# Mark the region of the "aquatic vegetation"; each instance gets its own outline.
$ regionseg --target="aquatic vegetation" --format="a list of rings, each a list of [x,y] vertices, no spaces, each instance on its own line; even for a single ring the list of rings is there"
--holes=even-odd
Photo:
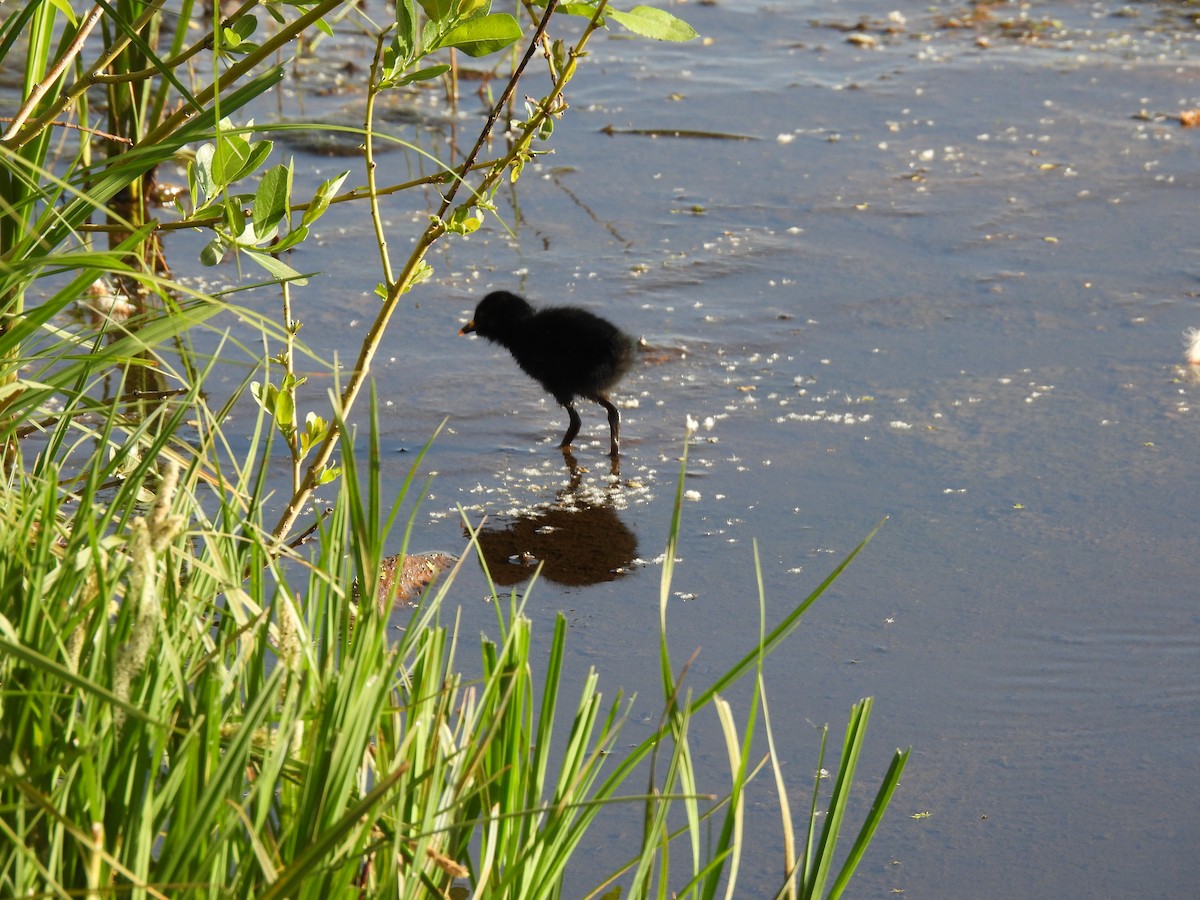
[[[869,698],[854,705],[833,778],[815,780],[810,807],[794,815],[772,733],[763,664],[866,541],[710,686],[693,690],[670,652],[666,634],[682,504],[682,472],[662,572],[659,613],[662,708],[657,724],[630,746],[617,743],[635,701],[601,693],[602,672],[588,671],[577,700],[566,695],[566,618],[557,616],[548,653],[533,650],[534,623],[524,612],[528,595],[493,593],[495,632],[479,644],[481,677],[469,681],[458,656],[465,644],[451,600],[460,562],[428,590],[399,633],[389,631],[389,615],[375,603],[391,530],[407,498],[384,505],[376,467],[359,463],[348,446],[343,489],[310,551],[277,554],[260,516],[246,522],[228,499],[210,519],[207,485],[194,468],[144,480],[157,492],[146,515],[136,479],[115,479],[116,461],[87,473],[66,496],[52,467],[9,491],[0,535],[0,676],[4,684],[0,793],[9,812],[0,859],[0,891],[13,896],[33,890],[169,893],[180,884],[231,896],[344,896],[354,892],[422,897],[465,883],[478,897],[558,897],[565,878],[596,879],[595,896],[621,883],[629,896],[648,896],[663,882],[697,898],[737,884],[747,797],[775,787],[785,848],[781,896],[839,896],[878,826],[909,754],[897,750],[847,851],[837,852],[871,707]],[[587,855],[597,814],[613,804],[640,805],[644,829],[625,866],[598,876]],[[699,717],[716,715],[729,761],[727,785],[714,793],[694,763],[688,733]],[[754,678],[753,696],[741,722],[725,693],[742,677]],[[250,495],[257,474],[239,474],[236,495]],[[827,766],[823,736],[814,770]],[[768,616],[759,581],[760,622]],[[369,453],[379,454],[374,426]],[[151,439],[161,453],[169,438]],[[678,840],[692,851],[671,853]]]

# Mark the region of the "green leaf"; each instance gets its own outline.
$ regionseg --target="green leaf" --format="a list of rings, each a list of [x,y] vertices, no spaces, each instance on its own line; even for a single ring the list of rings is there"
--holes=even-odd
[[[531,155],[527,152],[521,152],[514,160],[510,167],[509,178],[511,183],[515,183],[519,178],[523,171],[525,164],[531,159]]]
[[[257,20],[255,16],[247,14],[239,17],[232,25],[232,29],[238,36],[243,41],[250,37],[257,29]]]
[[[450,69],[449,64],[440,64],[424,68],[403,76],[397,79],[394,86],[402,86],[421,81],[429,80],[438,77]]]
[[[274,405],[273,414],[277,424],[285,434],[290,434],[295,425],[295,406],[294,399],[290,392],[280,390],[276,395]]]
[[[287,214],[289,208],[293,175],[291,166],[280,164],[268,170],[264,175],[255,194],[253,205],[254,232],[257,239],[261,240],[278,227]]]
[[[221,29],[221,50],[236,51],[243,53],[256,49],[257,45],[247,40],[257,30],[257,19],[252,15],[244,15]]]
[[[477,215],[478,211],[468,204],[456,208],[447,223],[447,230],[453,233],[465,235],[470,234],[477,230],[482,223],[481,217]]]
[[[237,134],[221,134],[218,139],[215,150],[212,156],[211,169],[212,178],[220,189],[237,180],[239,173],[251,155],[250,143]]]
[[[446,18],[450,13],[452,5],[452,0],[419,0],[420,5],[428,18],[434,21],[440,21]]]
[[[416,17],[413,0],[395,0],[397,33],[392,42],[392,47],[396,57],[394,64],[401,70],[414,60],[417,54],[417,36]]]
[[[520,26],[510,14],[498,13],[474,18],[458,23],[443,35],[437,43],[438,48],[455,47],[473,58],[482,57],[506,48],[519,39],[522,34]]]
[[[70,6],[68,0],[52,0],[52,5],[58,9],[69,21],[71,25],[75,25],[79,22],[75,13]]]
[[[301,227],[309,226],[319,218],[328,209],[331,199],[337,194],[348,175],[348,171],[321,183],[308,207],[303,214],[301,222]]]
[[[325,438],[329,430],[329,424],[324,418],[311,411],[306,414],[305,421],[305,426],[300,436],[301,457],[307,456],[314,446]]]
[[[199,257],[202,265],[211,267],[220,264],[224,256],[226,249],[226,244],[222,238],[216,237],[209,242],[202,250]]]
[[[194,164],[189,171],[194,170],[195,187],[193,191],[193,201],[197,207],[201,206],[197,191],[203,195],[205,203],[211,202],[217,192],[216,184],[213,173],[213,164],[216,148],[214,144],[205,143],[196,151]]]
[[[430,279],[434,273],[434,269],[429,263],[422,259],[414,269],[409,281],[405,284],[402,292],[406,293],[415,286],[424,282]]]
[[[229,230],[234,236],[241,237],[246,231],[246,220],[241,204],[241,198],[237,196],[227,196],[224,204],[225,218]]]
[[[277,279],[289,281],[300,286],[307,285],[307,278],[297,271],[269,254],[243,248],[243,252],[251,259]]]
[[[638,6],[626,12],[610,8],[606,14],[632,33],[656,40],[678,42],[688,41],[697,37],[697,33],[690,25],[666,11],[646,6]]]
[[[250,385],[251,394],[258,404],[265,410],[269,412],[273,409],[278,391],[276,387],[270,383],[264,384],[254,381]]]
[[[263,164],[272,151],[273,145],[272,141],[262,140],[253,143],[248,156],[232,181],[240,180],[253,172]]]
[[[200,187],[198,177],[198,170],[199,168],[194,159],[187,164],[188,194],[192,203],[193,209],[198,209],[201,205],[201,198]],[[176,200],[178,206],[181,202],[182,198]]]
[[[273,147],[272,141],[262,140],[251,143],[238,134],[222,134],[211,156],[210,169],[212,179],[219,190],[242,179],[254,171],[265,162]],[[199,150],[196,159],[200,158]]]
[[[271,253],[278,254],[303,242],[307,237],[309,233],[309,229],[305,226],[301,225],[291,230],[287,234],[271,245]]]

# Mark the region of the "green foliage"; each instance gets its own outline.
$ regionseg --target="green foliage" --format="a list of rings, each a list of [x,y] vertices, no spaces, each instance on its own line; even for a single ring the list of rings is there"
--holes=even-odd
[[[607,15],[630,31],[641,36],[663,41],[680,42],[692,40],[698,35],[687,23],[661,9],[639,5],[625,12],[614,9],[608,10]]]
[[[263,171],[253,194],[231,192],[235,185],[260,170],[273,152],[273,143],[268,140],[248,141],[226,120],[216,142],[201,144],[187,168],[189,191],[194,203],[191,215],[196,219],[210,213],[220,218],[210,226],[215,235],[201,251],[201,262],[211,267],[220,264],[230,250],[238,251],[259,264],[275,278],[303,285],[308,280],[278,259],[278,255],[304,241],[311,227],[329,207],[348,174],[344,173],[322,183],[311,200],[305,204],[301,222],[281,236],[281,228],[290,225],[294,168],[292,161],[271,166]]]
[[[240,16],[219,29],[221,53],[231,56],[244,55],[259,49],[259,45],[248,40],[256,32],[258,23],[254,16],[248,14]]]
[[[0,531],[0,717],[0,801],[8,811],[0,854],[0,893],[98,891],[171,892],[170,884],[228,896],[349,897],[357,885],[373,895],[425,897],[465,882],[478,897],[556,898],[601,808],[614,803],[644,802],[646,827],[640,851],[596,891],[620,878],[632,898],[656,894],[658,882],[680,885],[686,896],[707,897],[735,877],[744,846],[741,819],[758,767],[749,765],[757,704],[766,716],[762,660],[795,626],[824,584],[713,685],[692,697],[672,671],[663,631],[664,711],[658,726],[631,748],[616,749],[630,702],[601,695],[599,672],[588,672],[573,700],[564,692],[566,620],[558,616],[544,664],[535,659],[532,622],[514,597],[493,596],[497,634],[481,643],[481,678],[465,683],[456,654],[463,636],[444,621],[454,573],[426,597],[394,644],[372,597],[389,535],[404,497],[389,512],[381,506],[378,472],[347,453],[346,482],[302,567],[275,560],[260,515],[243,513],[256,476],[246,469],[210,520],[202,468],[175,465],[167,431],[150,438],[138,480],[126,478],[111,500],[102,499],[117,462],[85,474],[68,502],[50,465],[9,491]],[[906,753],[898,753],[845,863],[835,870],[833,856],[870,708],[867,700],[854,708],[827,812],[814,794],[803,861],[790,860],[782,892],[806,897],[837,896],[861,856],[903,768]],[[723,798],[707,795],[689,747],[691,725],[711,707],[725,737],[731,765]],[[740,729],[721,691],[751,671],[758,683],[747,723]],[[772,740],[768,748],[789,835],[786,794]],[[693,846],[690,864],[667,848],[680,839]],[[672,830],[672,809],[684,806],[683,834]],[[126,440],[114,420],[103,429],[114,443]],[[148,513],[136,486],[153,486]],[[719,839],[702,850],[702,836],[714,827]],[[633,788],[650,759],[650,783]],[[370,453],[379,454],[373,422]]]

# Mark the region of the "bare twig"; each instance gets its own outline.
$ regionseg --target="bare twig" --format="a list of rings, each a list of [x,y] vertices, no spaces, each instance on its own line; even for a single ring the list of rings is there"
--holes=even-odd
[[[444,217],[452,202],[462,181],[471,170],[479,153],[491,134],[497,120],[509,102],[526,67],[540,43],[550,19],[558,4],[558,0],[549,0],[544,14],[537,27],[525,53],[501,95],[495,103],[475,144],[457,171],[457,177],[448,190],[437,213],[439,218]]]
[[[131,139],[106,132],[100,129],[84,126],[69,122],[61,121],[51,121],[46,124],[51,127],[59,127],[78,131],[103,138],[112,142],[130,145],[134,143]],[[12,117],[0,117],[0,122],[11,123],[16,120]]]
[[[165,70],[174,71],[190,59],[202,52],[212,50],[214,43],[214,34],[218,28],[236,19],[259,4],[260,0],[244,0],[240,7],[227,15],[214,22],[213,31],[187,49],[180,51],[176,56],[161,60],[160,64],[135,71],[108,74],[97,71],[92,77],[92,82],[101,84],[116,84],[126,82],[136,82],[155,77]],[[219,8],[215,13],[219,15]],[[217,1],[216,6],[221,6]]]
[[[87,38],[103,15],[103,7],[97,3],[83,19],[75,36],[60,58],[34,87],[0,140],[9,141],[15,136],[36,107],[83,48]]]
[[[387,286],[387,294],[362,345],[357,362],[341,395],[338,413],[342,420],[347,419],[369,375],[371,363],[378,352],[386,327],[404,294],[422,270],[425,255],[432,244],[446,233],[447,226],[443,216],[467,173],[475,167],[474,159],[486,141],[514,90],[520,75],[545,31],[550,16],[558,3],[552,0],[536,29],[530,46],[486,123],[476,144],[459,169],[437,216],[433,217],[394,282]],[[475,190],[475,194],[486,193],[513,161],[525,153],[544,122],[558,106],[555,102],[573,76],[587,41],[599,26],[607,0],[600,0],[595,15],[574,46],[546,101],[539,105],[506,155],[494,164]],[[276,540],[282,541],[289,532],[329,464],[341,436],[340,429],[334,422],[322,443],[315,451],[300,488],[289,501],[273,531]]]
[[[130,41],[128,33],[137,33],[158,14],[165,0],[150,0],[136,21],[131,24],[127,33],[117,37],[106,51],[91,67],[90,74],[78,79],[68,88],[61,91],[57,100],[40,116],[30,121],[27,127],[21,128],[16,124],[7,131],[0,141],[11,149],[19,149],[33,140],[70,105],[91,86],[95,74],[101,72],[123,53]],[[25,113],[24,119],[28,117],[30,110]]]

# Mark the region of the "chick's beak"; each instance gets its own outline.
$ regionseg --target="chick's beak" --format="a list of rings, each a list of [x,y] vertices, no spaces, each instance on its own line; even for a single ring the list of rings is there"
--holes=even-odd
[[[472,320],[462,326],[458,332],[459,335],[464,335],[475,332],[475,325],[474,320]]]

